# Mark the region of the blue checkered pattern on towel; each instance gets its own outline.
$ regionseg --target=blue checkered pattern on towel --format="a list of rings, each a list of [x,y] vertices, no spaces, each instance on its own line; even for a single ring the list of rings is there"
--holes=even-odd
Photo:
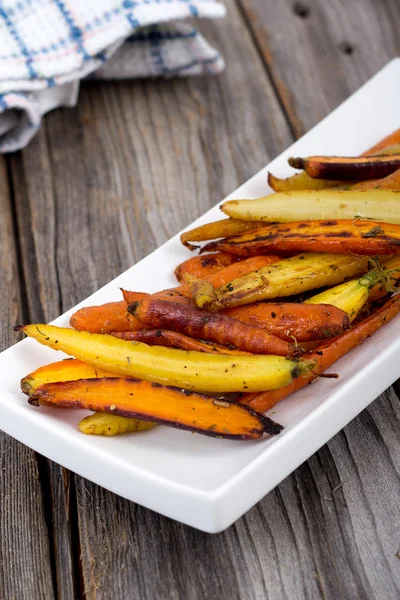
[[[0,152],[14,151],[26,145],[40,126],[42,115],[58,106],[70,106],[75,104],[80,80],[86,77],[108,79],[209,74],[221,72],[224,65],[222,57],[192,26],[181,21],[187,17],[216,18],[224,16],[225,8],[215,0],[0,0]]]

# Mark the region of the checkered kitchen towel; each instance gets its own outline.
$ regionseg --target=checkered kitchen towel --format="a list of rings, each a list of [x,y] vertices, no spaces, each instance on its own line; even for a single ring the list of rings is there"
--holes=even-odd
[[[111,79],[217,73],[223,69],[223,59],[190,24],[180,22],[186,17],[216,18],[224,16],[225,8],[215,0],[0,0],[0,152],[10,152],[22,148],[28,143],[40,126],[42,115],[58,106],[72,106],[76,103],[80,80],[85,77]]]

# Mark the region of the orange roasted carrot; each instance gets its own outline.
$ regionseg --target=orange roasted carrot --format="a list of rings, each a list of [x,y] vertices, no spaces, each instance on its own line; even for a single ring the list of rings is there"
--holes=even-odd
[[[147,329],[140,331],[114,332],[110,333],[120,339],[143,342],[149,345],[153,345],[169,347],[215,354],[243,355],[249,353],[234,349],[218,344],[201,341],[179,333],[175,331],[160,329]]]
[[[143,329],[143,325],[127,312],[127,304],[137,300],[141,292],[124,292],[125,301],[107,303],[99,306],[84,307],[73,314],[70,319],[71,326],[80,331],[88,331],[92,333],[107,333],[111,331],[135,331]],[[273,263],[279,261],[280,257],[272,256],[256,256],[228,266],[215,273],[208,275],[206,279],[216,287],[226,284],[236,278]],[[191,290],[189,285],[185,284],[177,287],[157,292],[156,297],[177,302],[186,302],[182,298],[191,299]]]
[[[350,190],[360,190],[377,189],[400,190],[400,168],[393,173],[381,179],[370,180],[358,183],[351,186]]]
[[[383,325],[388,322],[398,314],[400,310],[400,294],[388,300],[385,304],[373,312],[370,316],[347,331],[340,336],[320,345],[314,350],[305,355],[306,357],[316,361],[316,365],[310,374],[295,380],[289,385],[278,390],[265,392],[254,394],[243,394],[241,398],[242,402],[261,412],[267,411],[280,401],[296,391],[302,388],[320,375],[334,363],[348,352],[373,334]]]
[[[77,311],[71,316],[70,321],[71,326],[80,331],[87,331],[93,333],[106,333],[110,331],[120,331],[141,329],[141,324],[127,312],[127,303],[123,300],[118,302],[112,302],[96,306],[85,307]]]
[[[295,339],[299,342],[323,339],[338,336],[351,325],[346,312],[334,306],[323,304],[308,304],[281,302],[277,303],[267,302],[261,302],[255,304],[241,306],[225,310],[221,313],[243,322],[266,330],[276,336],[289,341]]]
[[[384,138],[376,144],[370,148],[367,152],[363,153],[367,156],[373,155],[381,151],[385,148],[395,145],[400,144],[400,128],[399,128]]]
[[[188,275],[198,278],[202,278],[211,275],[232,264],[238,261],[238,258],[228,253],[219,252],[213,254],[197,256],[192,257],[181,263],[177,266],[174,272],[177,279],[180,283],[185,283],[185,277]]]
[[[256,439],[266,433],[272,435],[279,433],[283,429],[280,425],[246,406],[227,400],[222,401],[208,395],[136,379],[114,378],[102,378],[44,384],[37,389],[34,395],[29,398],[29,403],[37,406],[41,404],[63,408],[80,408],[158,423],[207,435],[239,440]]]
[[[286,223],[272,224],[254,232],[237,236],[209,244],[204,248],[225,251],[241,256],[247,256],[256,255],[273,251],[294,252],[301,252],[305,251],[327,253],[352,253],[360,255],[374,255],[397,254],[400,250],[400,225],[359,219],[352,220],[315,220]]]
[[[201,311],[189,306],[156,299],[152,297],[147,297],[128,305],[128,311],[135,316],[144,324],[151,327],[171,329],[194,338],[219,343],[223,345],[234,345],[237,349],[256,354],[274,354],[284,356],[295,356],[300,354],[301,350],[294,345],[288,342],[276,337],[261,329],[241,322],[221,314],[212,314]]]

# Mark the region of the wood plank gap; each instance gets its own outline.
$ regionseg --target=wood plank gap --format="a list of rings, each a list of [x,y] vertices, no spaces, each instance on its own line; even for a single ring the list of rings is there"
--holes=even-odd
[[[35,451],[35,456],[38,471],[41,490],[43,509],[44,507],[44,515],[47,531],[50,553],[50,564],[55,598],[59,598],[59,594],[57,578],[57,574],[55,556],[55,545],[53,523],[52,494],[50,479],[48,459],[36,452]]]
[[[22,253],[21,247],[19,242],[20,238],[20,230],[15,203],[15,192],[12,174],[11,157],[6,154],[6,170],[9,188],[11,210],[12,224],[15,242],[15,247],[21,302],[20,308],[22,320],[25,324],[30,322],[29,307],[27,300],[25,275],[23,266]],[[47,531],[48,540],[50,551],[49,553],[54,596],[58,598],[57,587],[57,583],[54,547],[54,534],[52,524],[52,511],[50,498],[51,490],[48,472],[48,460],[37,452],[34,453],[38,470],[44,515]]]
[[[84,590],[84,584],[82,563],[81,556],[81,545],[79,523],[76,483],[76,475],[70,472],[69,517],[71,536],[71,544],[73,564],[74,576],[75,595],[74,596],[76,600],[86,600],[87,596]]]
[[[29,313],[26,290],[26,280],[23,266],[22,251],[19,241],[20,237],[19,233],[20,233],[18,220],[15,201],[15,191],[12,173],[11,159],[9,155],[5,155],[6,172],[7,176],[10,199],[12,225],[15,244],[15,250],[19,283],[20,297],[20,313],[23,324],[29,323]],[[9,325],[18,325],[16,323]]]
[[[297,123],[297,118],[291,119],[290,114],[291,112],[288,107],[284,96],[281,92],[272,68],[265,60],[265,56],[261,47],[260,42],[249,15],[248,12],[243,5],[242,0],[236,0],[237,7],[248,30],[250,36],[253,42],[258,55],[260,58],[269,82],[272,88],[289,130],[294,140],[302,136],[303,132]]]

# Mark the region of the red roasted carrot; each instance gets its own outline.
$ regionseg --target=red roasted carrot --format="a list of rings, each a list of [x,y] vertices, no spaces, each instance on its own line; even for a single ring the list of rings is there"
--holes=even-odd
[[[254,394],[243,394],[241,398],[242,402],[261,412],[267,411],[280,401],[296,391],[302,388],[320,375],[334,363],[348,352],[373,334],[383,325],[388,322],[398,314],[400,310],[400,294],[388,300],[385,304],[373,312],[370,316],[353,327],[340,336],[320,345],[314,350],[305,355],[308,359],[315,360],[316,365],[311,373],[301,378],[295,380],[287,386],[278,390],[271,391]]]
[[[112,332],[112,335],[121,339],[132,341],[137,341],[152,345],[162,346],[202,352],[214,354],[218,354],[241,355],[249,353],[227,347],[222,345],[198,340],[174,331],[159,329],[149,329],[140,331]]]
[[[170,329],[197,339],[207,340],[225,345],[231,344],[240,350],[257,354],[273,354],[285,356],[297,356],[301,351],[292,344],[278,338],[259,328],[243,323],[221,314],[212,314],[203,312],[192,307],[160,300],[148,297],[129,305],[127,310],[135,315],[142,323],[152,327]]]
[[[177,279],[180,283],[185,283],[185,278],[188,275],[198,278],[202,278],[211,275],[232,264],[237,262],[239,259],[228,253],[219,252],[213,254],[197,256],[192,257],[181,263],[177,266],[174,272]]]
[[[295,339],[299,342],[324,339],[340,335],[350,326],[349,318],[346,312],[334,306],[323,304],[316,304],[259,302],[255,304],[241,306],[225,310],[221,313],[243,322],[266,330],[276,336],[289,341]]]
[[[256,255],[273,251],[294,252],[308,251],[326,253],[354,253],[360,255],[374,255],[397,254],[400,250],[400,225],[359,219],[353,220],[343,220],[305,221],[286,223],[272,224],[253,232],[211,243],[206,246],[206,250],[223,250],[239,256],[247,256]]]

